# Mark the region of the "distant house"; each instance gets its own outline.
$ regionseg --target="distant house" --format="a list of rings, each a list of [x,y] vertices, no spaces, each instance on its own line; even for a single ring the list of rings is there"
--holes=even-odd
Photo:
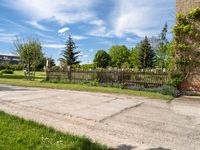
[[[19,64],[20,58],[19,56],[15,55],[8,55],[0,54],[0,64],[6,61],[10,62],[12,64]]]

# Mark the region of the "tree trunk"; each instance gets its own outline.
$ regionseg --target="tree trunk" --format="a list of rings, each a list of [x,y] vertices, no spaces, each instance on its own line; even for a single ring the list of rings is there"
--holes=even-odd
[[[34,68],[33,80],[35,80],[35,65]]]

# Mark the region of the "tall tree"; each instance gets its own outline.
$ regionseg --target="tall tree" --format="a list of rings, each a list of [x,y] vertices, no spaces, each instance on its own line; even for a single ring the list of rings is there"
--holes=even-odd
[[[165,44],[169,43],[169,42],[167,38],[168,27],[167,23],[166,23],[163,28],[159,36],[160,41],[161,45],[165,45]]]
[[[139,43],[138,45],[135,46],[137,47],[132,48],[130,52],[129,61],[130,68],[139,68],[140,63],[138,57],[139,59],[139,45],[140,47]]]
[[[111,62],[111,58],[109,54],[105,51],[103,50],[99,50],[96,54],[94,60],[93,61],[96,65],[98,67],[102,68],[106,68]]]
[[[30,39],[26,40],[16,39],[14,43],[14,45],[16,49],[16,51],[20,57],[21,63],[25,64],[24,65],[24,70],[25,68],[27,72],[28,73],[24,75],[28,75],[27,78],[27,79],[31,79],[31,71],[33,71],[33,79],[35,79],[35,71],[37,66],[40,62],[44,56],[43,55],[42,48],[41,44],[38,39]]]
[[[129,50],[125,45],[116,45],[112,46],[109,50],[109,55],[111,56],[112,64],[114,67],[121,67],[123,64],[128,62],[129,61],[128,57],[129,58],[130,51]]]
[[[155,67],[156,57],[156,55],[150,44],[148,39],[146,35],[145,38],[140,44],[139,49],[139,58],[140,68],[142,69],[147,68],[151,68]]]
[[[77,47],[74,42],[71,36],[69,34],[68,41],[67,39],[65,50],[63,51],[62,58],[60,58],[60,61],[68,66],[73,67],[71,66],[76,65],[80,63],[80,61],[78,61],[78,56],[79,58],[80,51],[75,51],[75,50]]]
[[[71,82],[71,67],[72,69],[73,65],[77,65],[81,62],[79,61],[78,60],[78,56],[79,58],[80,51],[75,51],[75,50],[77,47],[72,39],[71,35],[69,35],[68,40],[67,39],[65,50],[64,49],[62,56],[64,57],[60,58],[60,59],[62,65],[63,63],[65,68],[67,65],[68,73],[68,77]]]
[[[169,47],[170,49],[170,44],[167,38],[168,27],[167,24],[165,24],[159,36],[158,41],[158,47],[156,48],[157,58],[157,66],[160,68],[167,68],[168,66],[168,57],[170,57],[169,50],[170,52]]]

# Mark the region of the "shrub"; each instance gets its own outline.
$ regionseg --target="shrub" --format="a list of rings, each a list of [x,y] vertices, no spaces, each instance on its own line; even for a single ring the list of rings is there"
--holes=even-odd
[[[13,69],[19,71],[23,70],[23,65],[19,64],[15,65],[13,65]]]
[[[174,71],[176,72],[172,72],[170,76],[171,76],[171,78],[168,83],[168,85],[175,87],[177,87],[182,83],[184,79],[182,73],[178,71]]]
[[[170,95],[176,97],[177,97],[181,95],[181,93],[176,87],[168,85],[163,85],[163,86],[155,88],[147,88],[143,86],[131,86],[130,88],[133,90],[141,91],[154,92],[160,93],[164,95]]]
[[[14,73],[13,70],[9,69],[3,69],[2,71],[1,69],[1,74],[13,74]]]
[[[0,70],[6,69],[5,68],[1,63],[0,68]]]
[[[97,79],[93,80],[95,81],[90,81],[90,85],[93,86],[99,86],[99,80]]]
[[[125,85],[120,83],[115,83],[111,85],[111,87],[123,89],[125,88]]]
[[[155,93],[156,91],[164,95],[170,95],[176,97],[180,96],[181,94],[181,93],[176,87],[168,85],[164,85],[160,87],[156,89],[155,88]]]

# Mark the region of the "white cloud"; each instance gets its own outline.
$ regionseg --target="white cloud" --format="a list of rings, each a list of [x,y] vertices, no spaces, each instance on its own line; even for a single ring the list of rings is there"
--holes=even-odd
[[[95,50],[93,49],[88,50],[91,52],[92,52]]]
[[[138,37],[137,37],[127,37],[125,40],[130,43],[137,43],[139,39],[140,40],[142,39]],[[143,37],[142,38],[143,40]]]
[[[8,43],[12,43],[14,41],[18,34],[16,33],[4,33],[0,32],[0,42]]]
[[[44,26],[35,21],[29,21],[26,23],[28,23],[34,27],[40,30],[47,31],[51,31],[51,30]]]
[[[93,0],[84,0],[84,2],[80,2],[80,0],[72,0],[74,1],[68,0],[53,0],[55,1],[49,0],[31,0],[31,2],[27,0],[3,0],[3,5],[10,8],[14,9],[20,12],[24,15],[28,17],[32,20],[36,22],[39,22],[44,20],[55,21],[63,25],[64,24],[71,23],[75,23],[83,21],[87,21],[95,18],[95,15],[93,11],[91,11],[91,7],[95,5],[97,2]]]
[[[85,58],[87,58],[89,56],[86,54],[82,56]]]
[[[91,25],[95,25],[96,27],[89,31],[89,35],[91,36],[102,37],[112,37],[112,35],[110,31],[109,32],[104,21],[100,19],[95,19],[97,20],[93,20],[89,22]]]
[[[81,40],[88,39],[88,37],[79,35],[72,35],[72,37],[73,39],[78,41]]]
[[[67,27],[65,27],[60,29],[59,28],[58,33],[62,34],[63,33],[64,33],[70,29]]]
[[[98,27],[94,29],[89,32],[89,35],[93,36],[102,37],[110,37],[108,38],[113,37],[111,32],[109,32],[105,26],[98,26]]]
[[[158,0],[160,1],[144,0],[137,1],[129,0],[117,0],[115,6],[116,4],[115,9],[112,16],[110,20],[111,20],[113,29],[113,33],[117,36],[122,37],[127,33],[131,33],[142,37],[146,35],[153,35],[158,34],[158,33],[166,21],[170,21],[168,19],[173,9],[171,6],[172,2],[173,3],[175,8],[175,4],[174,0]],[[175,16],[171,16],[172,18]]]
[[[35,32],[36,34],[36,36],[39,36],[43,38],[41,39],[47,41],[51,40],[51,42],[54,38],[53,37],[38,31],[39,32]]]
[[[43,44],[42,46],[46,48],[60,49],[64,48],[66,46],[62,44]]]
[[[96,19],[98,20],[93,20],[89,22],[90,24],[99,26],[103,26],[104,25],[104,21],[100,19]]]
[[[127,43],[128,42],[132,42],[133,40],[134,39],[127,37],[129,38],[126,38]]]
[[[5,18],[1,17],[0,16],[0,20],[4,21],[2,22],[7,22],[9,24],[13,26],[13,24],[16,29],[16,26],[19,30],[24,31],[26,30],[24,29],[28,29],[26,27],[15,22]]]

